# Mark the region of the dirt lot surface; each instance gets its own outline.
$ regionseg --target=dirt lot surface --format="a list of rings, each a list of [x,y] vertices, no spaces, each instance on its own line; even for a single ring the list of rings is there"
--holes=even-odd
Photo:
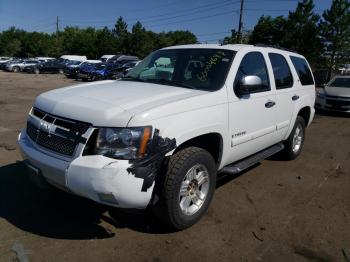
[[[208,212],[200,222],[191,228],[181,232],[172,232],[161,225],[148,214],[126,214],[112,208],[96,204],[91,201],[57,191],[50,192],[39,190],[29,179],[22,164],[20,153],[16,144],[16,138],[21,128],[25,127],[26,117],[36,96],[44,91],[75,83],[61,75],[32,75],[0,72],[0,256],[0,261],[103,261],[298,261],[350,261],[350,119],[342,115],[316,115],[314,122],[308,129],[304,150],[297,160],[288,162],[265,160],[259,165],[239,176],[222,178],[218,183],[214,199]]]

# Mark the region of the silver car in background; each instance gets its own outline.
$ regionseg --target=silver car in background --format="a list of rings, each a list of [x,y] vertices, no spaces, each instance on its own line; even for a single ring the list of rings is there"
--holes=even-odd
[[[22,70],[25,66],[36,65],[41,62],[39,60],[27,59],[23,60],[15,60],[12,62],[7,64],[5,68],[6,71],[14,72],[18,72],[22,71]]]
[[[346,112],[350,113],[350,76],[336,76],[323,88],[317,89],[316,94],[317,92],[315,107],[322,110],[328,110],[333,111]]]

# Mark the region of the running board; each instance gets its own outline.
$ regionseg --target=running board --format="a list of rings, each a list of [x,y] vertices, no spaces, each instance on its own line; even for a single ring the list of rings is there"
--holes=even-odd
[[[273,155],[284,149],[284,145],[282,143],[278,143],[249,157],[224,167],[219,171],[221,173],[236,174],[241,172],[246,169]]]

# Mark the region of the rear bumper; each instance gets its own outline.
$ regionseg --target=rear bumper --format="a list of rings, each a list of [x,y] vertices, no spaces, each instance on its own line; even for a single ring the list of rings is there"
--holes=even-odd
[[[150,202],[152,195],[154,184],[145,192],[141,191],[144,179],[140,178],[136,178],[133,174],[127,172],[127,168],[130,167],[129,161],[125,160],[117,160],[101,156],[94,155],[90,156],[81,156],[76,158],[70,162],[59,159],[47,154],[36,147],[25,132],[19,133],[18,141],[23,157],[31,166],[40,170],[40,174],[47,182],[60,189],[71,192],[77,195],[88,198],[100,203],[122,208],[145,209]]]

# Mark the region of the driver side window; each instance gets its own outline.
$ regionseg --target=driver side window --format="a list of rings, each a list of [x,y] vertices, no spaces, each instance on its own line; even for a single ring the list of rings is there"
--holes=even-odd
[[[246,76],[258,76],[262,81],[262,85],[253,90],[251,90],[251,93],[255,93],[269,91],[271,90],[270,87],[268,74],[266,65],[265,60],[263,56],[260,52],[250,52],[244,56],[241,62],[235,78],[234,86],[235,88],[239,85],[240,85],[242,79]]]

